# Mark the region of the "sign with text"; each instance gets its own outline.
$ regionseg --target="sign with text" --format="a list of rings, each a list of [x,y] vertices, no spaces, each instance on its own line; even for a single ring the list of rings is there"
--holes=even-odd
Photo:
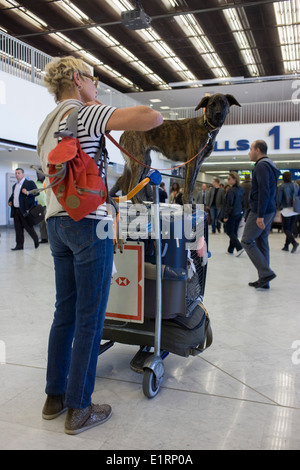
[[[251,143],[257,140],[264,140],[268,145],[268,155],[285,154],[291,155],[300,153],[300,130],[298,122],[278,123],[242,125],[223,126],[217,138],[212,156],[223,155],[239,155],[248,154]]]
[[[109,298],[106,315],[106,318],[117,320],[125,320],[131,322],[140,323],[144,323],[144,243],[126,242],[122,254],[118,250],[114,257],[116,271],[112,278]]]

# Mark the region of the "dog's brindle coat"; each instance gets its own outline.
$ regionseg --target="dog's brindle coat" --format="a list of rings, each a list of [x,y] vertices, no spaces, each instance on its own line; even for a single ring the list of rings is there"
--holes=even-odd
[[[194,188],[198,173],[202,164],[209,156],[213,150],[216,137],[227,116],[231,105],[241,106],[232,95],[215,94],[203,98],[194,110],[205,108],[204,115],[198,117],[181,120],[165,120],[161,126],[148,131],[125,131],[121,136],[119,144],[138,160],[151,167],[151,161],[150,154],[151,150],[157,151],[161,153],[170,160],[184,162],[189,160],[204,148],[196,158],[186,165],[186,172],[183,199],[183,204],[192,203],[192,197]],[[127,179],[127,188],[122,185],[122,189],[126,194],[131,190],[145,177],[149,170],[123,154],[126,164],[125,172],[129,170],[131,174],[130,183]],[[141,195],[137,195],[132,202],[141,202]]]

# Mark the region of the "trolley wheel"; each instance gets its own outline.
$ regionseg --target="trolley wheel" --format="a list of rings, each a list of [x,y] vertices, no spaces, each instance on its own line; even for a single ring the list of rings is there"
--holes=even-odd
[[[158,393],[160,384],[158,382],[156,376],[152,370],[148,368],[146,368],[144,372],[143,379],[143,392],[146,397],[151,398],[155,397]]]

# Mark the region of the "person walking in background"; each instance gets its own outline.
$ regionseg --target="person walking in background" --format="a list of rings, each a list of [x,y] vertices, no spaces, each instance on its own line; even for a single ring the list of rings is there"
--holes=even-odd
[[[40,223],[40,233],[41,239],[40,243],[48,243],[48,238],[47,227],[45,219]],[[40,167],[40,172],[37,172],[37,179],[35,183],[37,188],[40,189],[44,189],[46,186],[45,181],[45,177],[42,172],[42,170]],[[47,191],[43,190],[36,196],[37,200],[37,203],[44,207],[46,207],[46,192]]]
[[[176,182],[172,184],[171,190],[169,198],[169,203],[174,204],[176,200],[177,195],[178,196],[180,188],[179,184]]]
[[[207,192],[207,185],[204,183],[203,182],[201,189],[198,193],[196,199],[196,204],[204,204],[202,205],[206,206]]]
[[[35,197],[27,192],[37,187],[34,182],[25,178],[25,174],[23,168],[16,168],[15,173],[17,181],[12,188],[12,193],[8,201],[8,204],[11,208],[11,216],[14,220],[14,225],[16,236],[16,246],[11,251],[24,250],[24,228],[33,240],[36,249],[39,245],[38,236],[33,227],[28,224],[26,217],[26,212],[35,205]]]
[[[224,189],[220,187],[219,180],[218,178],[213,178],[212,187],[209,191],[207,198],[207,209],[209,209],[210,213],[212,229],[212,234],[216,233],[216,228],[220,232],[221,225],[218,218],[224,202],[225,194]]]
[[[180,187],[179,191],[176,197],[174,202],[177,204],[182,205],[183,205],[183,198],[184,188],[182,187]]]
[[[163,182],[161,182],[159,188],[159,202],[161,203],[165,203],[165,202],[168,197],[165,186],[165,183]]]
[[[300,214],[297,215],[293,228],[293,234],[296,239],[299,236],[300,232]],[[300,179],[299,179],[295,181],[296,188],[298,191],[298,195],[300,191]]]
[[[281,212],[282,218],[282,222],[283,230],[286,236],[285,244],[282,250],[285,251],[289,251],[289,244],[292,244],[293,246],[291,253],[295,253],[299,245],[296,241],[293,235],[293,227],[297,218],[298,214],[294,212],[293,207],[293,197],[298,195],[298,185],[292,184],[292,174],[289,170],[283,173],[283,183],[279,186],[277,194],[277,206]]]
[[[236,250],[236,257],[240,256],[244,251],[244,250],[237,236],[239,225],[241,221],[244,214],[245,208],[245,194],[244,189],[240,187],[240,179],[238,174],[234,171],[229,173],[228,180],[230,187],[227,192],[225,197],[223,217],[224,227],[224,232],[229,236],[230,241],[228,249],[228,253],[233,254],[235,248]]]
[[[241,244],[258,272],[258,280],[254,282],[250,282],[249,287],[269,289],[269,282],[277,276],[270,267],[270,259],[268,239],[272,222],[276,213],[276,199],[277,181],[280,173],[273,162],[267,155],[267,143],[261,140],[258,140],[251,144],[249,154],[250,160],[256,163],[253,171],[249,202],[250,211],[247,217]]]

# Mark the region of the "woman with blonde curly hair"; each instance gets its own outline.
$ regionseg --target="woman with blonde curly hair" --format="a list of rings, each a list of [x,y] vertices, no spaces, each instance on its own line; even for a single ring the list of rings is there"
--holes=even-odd
[[[110,286],[113,260],[113,242],[110,238],[98,239],[96,232],[98,221],[107,218],[107,225],[112,223],[106,213],[106,204],[102,205],[94,212],[77,222],[70,218],[58,201],[52,190],[48,190],[46,215],[51,252],[54,260],[56,289],[56,298],[54,318],[50,332],[49,341],[46,388],[47,397],[42,413],[44,419],[52,419],[68,409],[65,425],[65,433],[76,434],[106,421],[111,415],[111,407],[107,405],[95,405],[90,401],[94,388],[98,355]],[[78,106],[78,139],[83,149],[92,159],[98,151],[101,135],[110,130],[137,130],[145,131],[162,124],[162,118],[159,113],[146,106],[139,106],[120,109],[104,105],[97,100],[97,79],[91,75],[90,69],[82,60],[70,57],[54,58],[46,67],[44,80],[49,92],[54,95],[57,106],[46,118],[40,127],[37,147],[43,170],[47,174],[48,154],[58,144],[53,132],[65,129],[70,111]]]

